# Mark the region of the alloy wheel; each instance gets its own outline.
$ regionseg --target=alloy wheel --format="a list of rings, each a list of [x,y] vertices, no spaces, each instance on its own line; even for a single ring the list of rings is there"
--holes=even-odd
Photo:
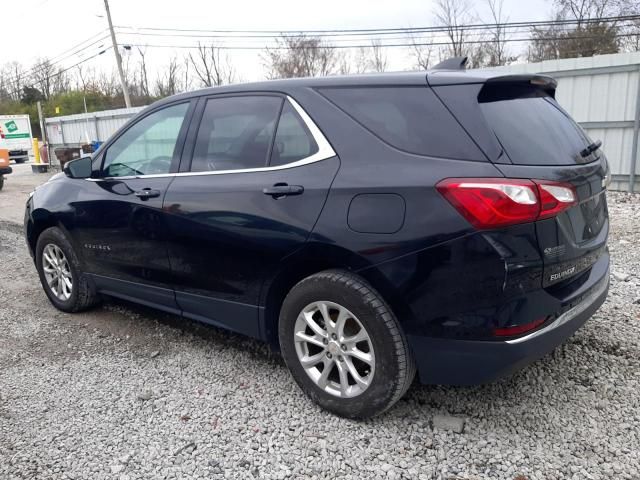
[[[47,244],[43,250],[42,255],[42,266],[47,284],[49,288],[55,297],[62,301],[67,301],[71,297],[73,290],[73,279],[68,261],[63,251],[56,244]]]
[[[375,371],[375,358],[373,344],[368,333],[357,317],[344,307],[336,303],[327,301],[318,301],[307,305],[298,315],[294,329],[294,337],[295,347],[299,361],[308,375],[316,385],[327,393],[340,398],[356,397],[365,391],[371,384]]]

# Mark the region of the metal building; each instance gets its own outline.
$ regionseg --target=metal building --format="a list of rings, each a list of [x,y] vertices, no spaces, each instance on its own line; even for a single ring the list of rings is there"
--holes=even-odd
[[[104,142],[132,117],[145,107],[128,108],[48,118],[45,119],[45,126],[47,134],[47,140],[50,148],[65,147],[77,147],[95,141]]]

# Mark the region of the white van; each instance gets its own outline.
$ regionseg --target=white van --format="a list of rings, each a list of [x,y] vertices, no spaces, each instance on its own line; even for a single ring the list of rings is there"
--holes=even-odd
[[[29,160],[29,153],[32,151],[32,133],[30,119],[29,115],[0,115],[0,148],[9,150],[9,158],[17,163],[23,163]]]

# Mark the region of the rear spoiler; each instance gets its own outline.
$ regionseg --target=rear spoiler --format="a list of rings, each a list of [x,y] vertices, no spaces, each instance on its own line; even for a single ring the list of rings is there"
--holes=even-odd
[[[543,90],[553,96],[557,86],[557,81],[550,76],[538,74],[504,74],[499,70],[457,70],[447,69],[445,70],[437,68],[427,72],[427,82],[432,87],[449,85],[472,84],[484,84],[496,87],[502,84],[506,85],[530,85]]]
[[[522,74],[520,75],[510,75],[498,76],[487,79],[485,83],[488,84],[500,83],[517,84],[528,84],[533,85],[550,92],[555,90],[557,87],[557,81],[553,78],[549,76],[536,74]]]

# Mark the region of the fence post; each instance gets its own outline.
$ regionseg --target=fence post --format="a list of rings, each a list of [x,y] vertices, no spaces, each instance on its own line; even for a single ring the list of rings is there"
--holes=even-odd
[[[34,137],[32,143],[34,154],[34,160],[35,164],[40,164],[40,158],[39,143],[38,138]]]
[[[629,183],[629,192],[633,193],[635,185],[636,168],[638,153],[638,139],[640,131],[640,66],[638,69],[638,77],[636,93],[637,96],[636,101],[636,105],[634,119],[633,136],[630,166]]]

